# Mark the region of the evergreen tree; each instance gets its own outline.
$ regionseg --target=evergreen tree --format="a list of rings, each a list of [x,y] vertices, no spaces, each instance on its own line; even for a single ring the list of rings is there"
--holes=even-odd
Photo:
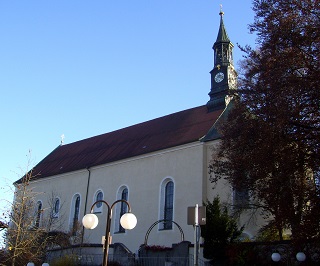
[[[242,233],[243,228],[238,228],[236,220],[229,216],[228,212],[226,207],[221,207],[220,199],[217,195],[212,202],[207,201],[204,205],[206,208],[206,225],[201,226],[201,235],[204,239],[204,247],[203,254],[206,259],[214,259],[218,260],[226,258],[226,250],[229,244],[237,241]]]

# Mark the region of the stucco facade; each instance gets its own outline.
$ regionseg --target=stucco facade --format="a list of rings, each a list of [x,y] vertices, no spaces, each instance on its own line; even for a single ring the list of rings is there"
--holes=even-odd
[[[41,201],[43,210],[42,219],[45,220],[52,211],[50,204],[53,198],[59,198],[61,208],[56,218],[59,222],[57,230],[69,232],[72,227],[74,209],[73,208],[73,200],[75,195],[80,195],[79,221],[89,212],[92,205],[96,200],[95,196],[98,191],[102,191],[104,200],[111,204],[120,197],[119,191],[125,186],[128,190],[128,197],[132,210],[138,220],[137,226],[132,230],[127,230],[123,233],[118,233],[120,209],[120,202],[113,209],[113,216],[111,230],[113,243],[120,242],[126,245],[134,253],[144,241],[147,230],[155,222],[161,219],[162,201],[161,189],[166,179],[174,182],[173,220],[180,225],[184,232],[185,240],[193,242],[194,228],[187,224],[187,208],[196,204],[202,205],[205,200],[212,200],[214,196],[219,195],[222,201],[232,203],[232,187],[223,179],[213,188],[213,184],[209,181],[208,170],[208,165],[212,156],[212,147],[216,146],[219,140],[209,143],[197,142],[132,158],[60,175],[53,176],[33,181],[31,185],[37,193],[36,201]],[[148,238],[148,244],[169,246],[173,243],[181,242],[181,235],[179,229],[175,226],[170,230],[161,230],[159,223],[151,232]],[[104,205],[100,213],[96,213],[99,219],[99,223],[96,229],[92,230],[84,229],[83,243],[90,243],[99,244],[105,232],[107,209]],[[245,232],[253,236],[258,226],[246,227]],[[242,219],[242,223],[247,222]]]

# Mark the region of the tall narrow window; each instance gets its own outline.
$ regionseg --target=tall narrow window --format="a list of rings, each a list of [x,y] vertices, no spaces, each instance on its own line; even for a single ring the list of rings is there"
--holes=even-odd
[[[100,190],[96,192],[94,200],[95,202],[98,201],[103,200],[103,192]],[[102,202],[98,202],[95,206],[94,208],[94,212],[97,213],[101,213],[102,211],[103,204]]]
[[[120,221],[121,216],[127,212],[127,208],[128,208],[127,204],[123,202],[121,202],[121,206],[119,216],[119,230],[117,231],[121,232],[125,232],[125,229],[121,226]],[[121,195],[121,199],[124,200],[128,201],[128,189],[126,188],[125,187],[122,191]]]
[[[171,230],[172,228],[172,222],[174,218],[174,195],[175,185],[173,180],[171,177],[167,177],[162,181],[160,189],[160,197],[159,216],[159,220],[166,220],[162,223],[159,223],[159,225],[158,229],[161,230]]]
[[[173,201],[174,185],[172,181],[170,181],[166,184],[165,189],[165,193],[164,212],[164,220],[172,221],[173,219]],[[164,226],[163,229],[166,230],[172,229],[172,222],[164,222]]]
[[[54,202],[53,208],[52,212],[53,218],[58,218],[59,214],[60,206],[60,199],[58,198],[56,198]]]
[[[42,203],[43,202],[39,201],[37,202],[36,215],[35,227],[38,228],[39,228],[41,219],[42,207]]]
[[[103,195],[102,191],[100,191],[97,193],[96,200],[97,201],[103,200]],[[96,205],[100,205],[98,206],[101,207],[102,203],[100,202]]]
[[[76,195],[74,202],[74,211],[73,216],[72,231],[72,235],[76,235],[77,229],[78,229],[79,219],[80,203],[80,196],[78,195]]]

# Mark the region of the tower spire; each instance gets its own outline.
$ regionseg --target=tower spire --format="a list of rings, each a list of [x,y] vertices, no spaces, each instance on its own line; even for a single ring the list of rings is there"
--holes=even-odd
[[[213,49],[215,53],[215,60],[214,64],[215,66],[220,65],[222,65],[222,63],[229,64],[234,62],[229,62],[230,58],[232,60],[232,55],[231,53],[231,58],[229,55],[227,49],[226,51],[227,46],[230,46],[232,52],[233,45],[230,40],[224,25],[224,21],[223,19],[224,13],[222,10],[222,5],[220,5],[220,13],[219,11],[220,19],[220,24],[218,33],[216,41],[213,46]]]
[[[210,73],[211,75],[211,89],[209,93],[210,99],[207,103],[208,112],[224,108],[226,107],[225,99],[228,94],[229,89],[234,89],[236,86],[236,79],[237,75],[234,69],[233,64],[233,57],[232,53],[234,47],[229,38],[227,32],[225,28],[223,19],[224,13],[222,9],[222,5],[220,5],[220,24],[218,33],[217,38],[212,48],[214,51],[214,66]]]

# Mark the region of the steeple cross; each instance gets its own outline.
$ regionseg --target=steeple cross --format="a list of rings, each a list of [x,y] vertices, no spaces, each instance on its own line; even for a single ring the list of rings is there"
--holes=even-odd
[[[219,14],[221,17],[225,14],[224,13],[222,9],[222,4],[220,4],[220,10]]]

